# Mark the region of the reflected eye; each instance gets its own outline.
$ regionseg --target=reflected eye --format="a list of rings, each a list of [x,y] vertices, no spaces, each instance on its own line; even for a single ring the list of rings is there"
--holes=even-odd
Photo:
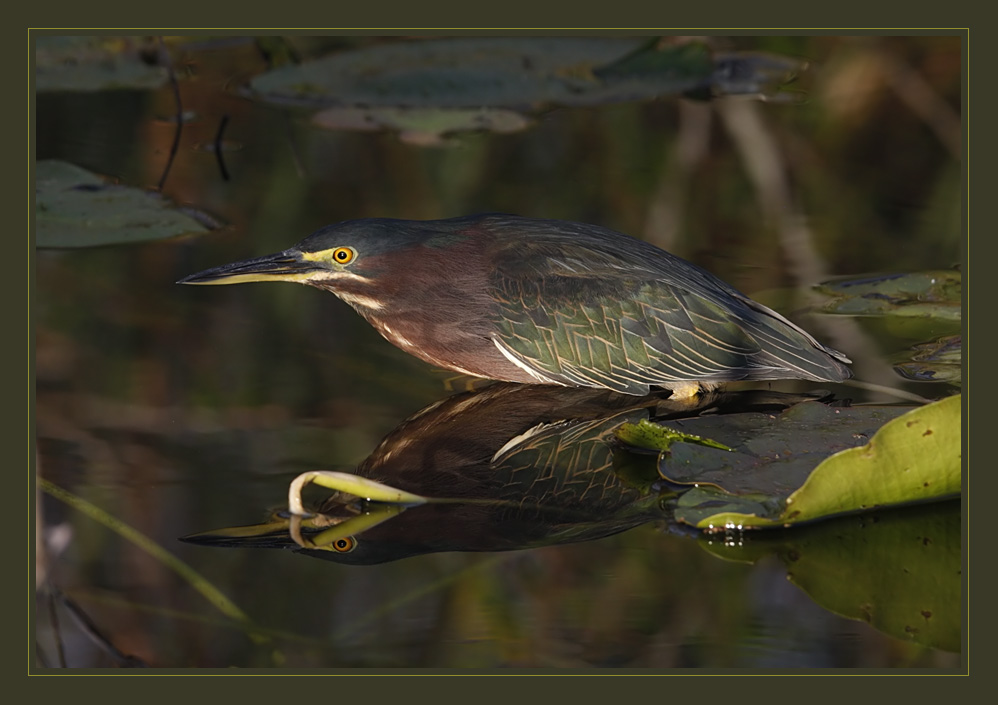
[[[357,545],[357,540],[352,536],[340,538],[333,542],[331,546],[334,551],[342,553],[348,553],[354,550]]]
[[[346,247],[340,247],[333,249],[332,258],[337,264],[347,264],[355,258],[355,252],[352,248]]]

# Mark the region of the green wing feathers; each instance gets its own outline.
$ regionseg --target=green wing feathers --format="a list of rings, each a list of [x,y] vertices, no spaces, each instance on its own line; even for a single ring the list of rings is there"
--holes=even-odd
[[[539,381],[608,388],[631,394],[645,394],[649,387],[693,381],[713,383],[729,381],[792,378],[838,381],[848,376],[848,370],[803,330],[754,302],[733,298],[724,305],[661,280],[645,281],[623,280],[608,285],[595,278],[550,276],[536,281],[502,277],[496,290],[496,344],[510,358],[539,376]]]
[[[632,394],[646,394],[650,386],[669,386],[683,383],[796,378],[823,381],[840,381],[850,376],[845,355],[823,346],[795,324],[745,296],[706,271],[649,244],[597,226],[574,223],[559,223],[492,215],[496,223],[522,232],[514,239],[495,238],[489,260],[496,264],[491,273],[490,290],[493,300],[494,343],[505,356],[542,382],[606,388]]]

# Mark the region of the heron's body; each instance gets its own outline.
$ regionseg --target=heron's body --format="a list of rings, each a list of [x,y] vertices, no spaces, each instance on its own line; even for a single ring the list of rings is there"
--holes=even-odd
[[[352,306],[393,344],[433,365],[475,376],[515,382],[601,387],[631,394],[646,394],[650,386],[666,387],[683,396],[727,381],[789,379],[840,381],[850,376],[845,355],[824,346],[799,327],[697,267],[643,241],[594,225],[491,214],[434,221],[371,219],[343,222],[323,228],[283,253],[207,270],[182,281],[189,283],[232,283],[240,281],[291,280],[330,290]]]

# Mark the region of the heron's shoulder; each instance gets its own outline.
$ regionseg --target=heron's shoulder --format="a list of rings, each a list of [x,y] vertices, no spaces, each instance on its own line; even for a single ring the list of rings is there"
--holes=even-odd
[[[484,234],[483,243],[497,272],[511,278],[544,276],[549,277],[562,276],[576,278],[629,278],[637,280],[666,279],[692,265],[648,243],[616,231],[592,224],[497,214],[483,216],[480,228]]]

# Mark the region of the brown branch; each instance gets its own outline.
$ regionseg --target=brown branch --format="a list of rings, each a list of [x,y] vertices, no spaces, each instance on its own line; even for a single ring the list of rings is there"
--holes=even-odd
[[[176,107],[176,129],[173,142],[166,165],[157,186],[157,191],[162,191],[179,147],[183,124],[183,110],[179,86],[170,56],[161,37],[159,37],[160,52],[165,61],[170,81],[173,89]]]
[[[222,177],[224,181],[229,181],[230,177],[224,162],[223,149],[223,135],[229,121],[229,117],[226,113],[222,117],[214,142],[213,147],[219,166]]]

